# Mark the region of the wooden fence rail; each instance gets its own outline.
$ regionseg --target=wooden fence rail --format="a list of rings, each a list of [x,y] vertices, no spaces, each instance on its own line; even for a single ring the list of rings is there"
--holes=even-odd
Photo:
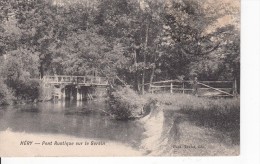
[[[179,93],[186,94],[194,94],[199,96],[203,96],[228,97],[232,97],[237,95],[237,88],[236,81],[200,81],[196,83],[197,87],[198,88],[194,88],[194,81],[189,81],[171,80],[167,80],[165,81],[161,81],[150,83],[145,84],[145,85],[149,85],[150,90],[148,91],[152,93],[161,92]]]

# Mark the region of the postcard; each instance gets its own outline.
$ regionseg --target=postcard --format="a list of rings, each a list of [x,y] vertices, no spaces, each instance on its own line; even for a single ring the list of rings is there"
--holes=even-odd
[[[11,1],[0,1],[0,157],[76,157],[163,156],[240,156],[240,0],[74,0],[9,0]]]

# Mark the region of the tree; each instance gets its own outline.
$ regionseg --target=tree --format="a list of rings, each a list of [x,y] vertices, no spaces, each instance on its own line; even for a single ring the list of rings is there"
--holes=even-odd
[[[204,64],[209,65],[220,63],[216,59],[219,54],[224,52],[219,50],[227,45],[223,45],[228,37],[223,37],[228,33],[236,33],[234,28],[228,28],[232,26],[237,26],[237,24],[231,21],[227,24],[222,24],[218,23],[220,19],[228,14],[233,14],[237,19],[237,10],[218,3],[210,6],[208,1],[201,2],[196,0],[188,1],[183,0],[179,2],[175,2],[168,6],[165,13],[165,21],[162,48],[166,50],[163,54],[162,59],[166,62],[163,62],[162,69],[168,72],[173,72],[173,79],[177,77],[179,72],[187,76],[194,73],[202,75],[209,69],[199,69],[199,66],[206,68]],[[218,78],[213,72],[207,72],[213,77]],[[208,77],[202,76],[200,77],[203,78],[208,79]],[[221,67],[219,64],[217,67]]]
[[[145,84],[157,80],[174,79],[182,75],[188,78],[194,73],[198,74],[200,79],[239,79],[239,31],[239,12],[238,7],[210,0],[182,0],[178,1],[160,0],[119,0],[73,1],[62,2],[58,0],[32,0],[12,1],[1,1],[0,24],[0,56],[12,56],[22,72],[31,78],[48,74],[86,75],[94,71],[101,76],[106,76],[110,79],[117,79],[120,84],[133,86],[137,90],[144,92]],[[222,23],[229,16],[236,19]]]
[[[145,81],[148,81],[154,77],[152,75],[151,78],[147,78],[146,71],[152,70],[153,66],[155,52],[157,42],[155,42],[160,31],[162,25],[160,15],[163,9],[163,1],[133,1],[125,0],[121,1],[117,0],[113,0],[111,1],[102,1],[98,8],[99,12],[96,19],[97,24],[100,25],[100,33],[110,40],[117,39],[121,44],[123,46],[129,48],[125,48],[125,55],[132,58],[132,63],[130,67],[124,72],[129,76],[134,77],[134,82],[131,83],[134,84],[136,90],[140,90],[140,86],[144,91],[144,85]]]
[[[40,74],[41,78],[47,70],[52,59],[52,55],[48,50],[49,45],[56,40],[55,21],[55,12],[57,7],[52,5],[52,1],[48,0],[31,0],[29,1],[19,1],[17,7],[16,17],[18,21],[17,25],[21,30],[22,36],[20,42],[20,44],[24,45],[28,47],[32,47],[36,49],[34,51],[39,52],[39,61],[40,65],[39,66]]]

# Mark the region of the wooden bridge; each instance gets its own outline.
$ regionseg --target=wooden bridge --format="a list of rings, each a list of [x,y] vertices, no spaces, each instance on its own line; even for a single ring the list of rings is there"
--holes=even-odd
[[[145,84],[147,87],[145,88],[149,87],[149,92],[154,93],[159,93],[163,92],[174,93],[189,94],[193,94],[202,97],[232,97],[237,96],[237,86],[236,81],[197,81],[196,84],[196,89],[194,86],[194,81],[187,81],[175,79],[175,80],[158,81],[156,82]]]
[[[67,76],[58,75],[54,76],[45,76],[42,78],[43,88],[43,100],[48,100],[52,99],[56,100],[67,99],[73,100],[72,99],[76,100],[93,99],[93,97],[97,97],[101,96],[107,92],[108,81],[107,79],[103,77],[93,76]]]

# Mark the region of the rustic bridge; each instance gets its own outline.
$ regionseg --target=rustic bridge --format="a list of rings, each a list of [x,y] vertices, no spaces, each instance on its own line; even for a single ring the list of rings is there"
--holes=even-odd
[[[237,95],[237,86],[236,81],[197,81],[196,83],[196,87],[194,87],[194,81],[188,81],[175,79],[175,80],[158,81],[156,82],[145,84],[145,85],[149,87],[149,91],[152,93],[157,93],[164,92],[173,93],[190,94],[194,94],[201,97],[233,97]]]
[[[54,100],[69,99],[81,100],[88,99],[93,99],[93,96],[101,96],[106,93],[106,87],[108,86],[108,82],[106,78],[97,76],[65,76],[57,75],[55,76],[44,76],[42,79],[44,89],[43,90],[45,91],[44,96],[45,94],[44,99],[56,99]]]

